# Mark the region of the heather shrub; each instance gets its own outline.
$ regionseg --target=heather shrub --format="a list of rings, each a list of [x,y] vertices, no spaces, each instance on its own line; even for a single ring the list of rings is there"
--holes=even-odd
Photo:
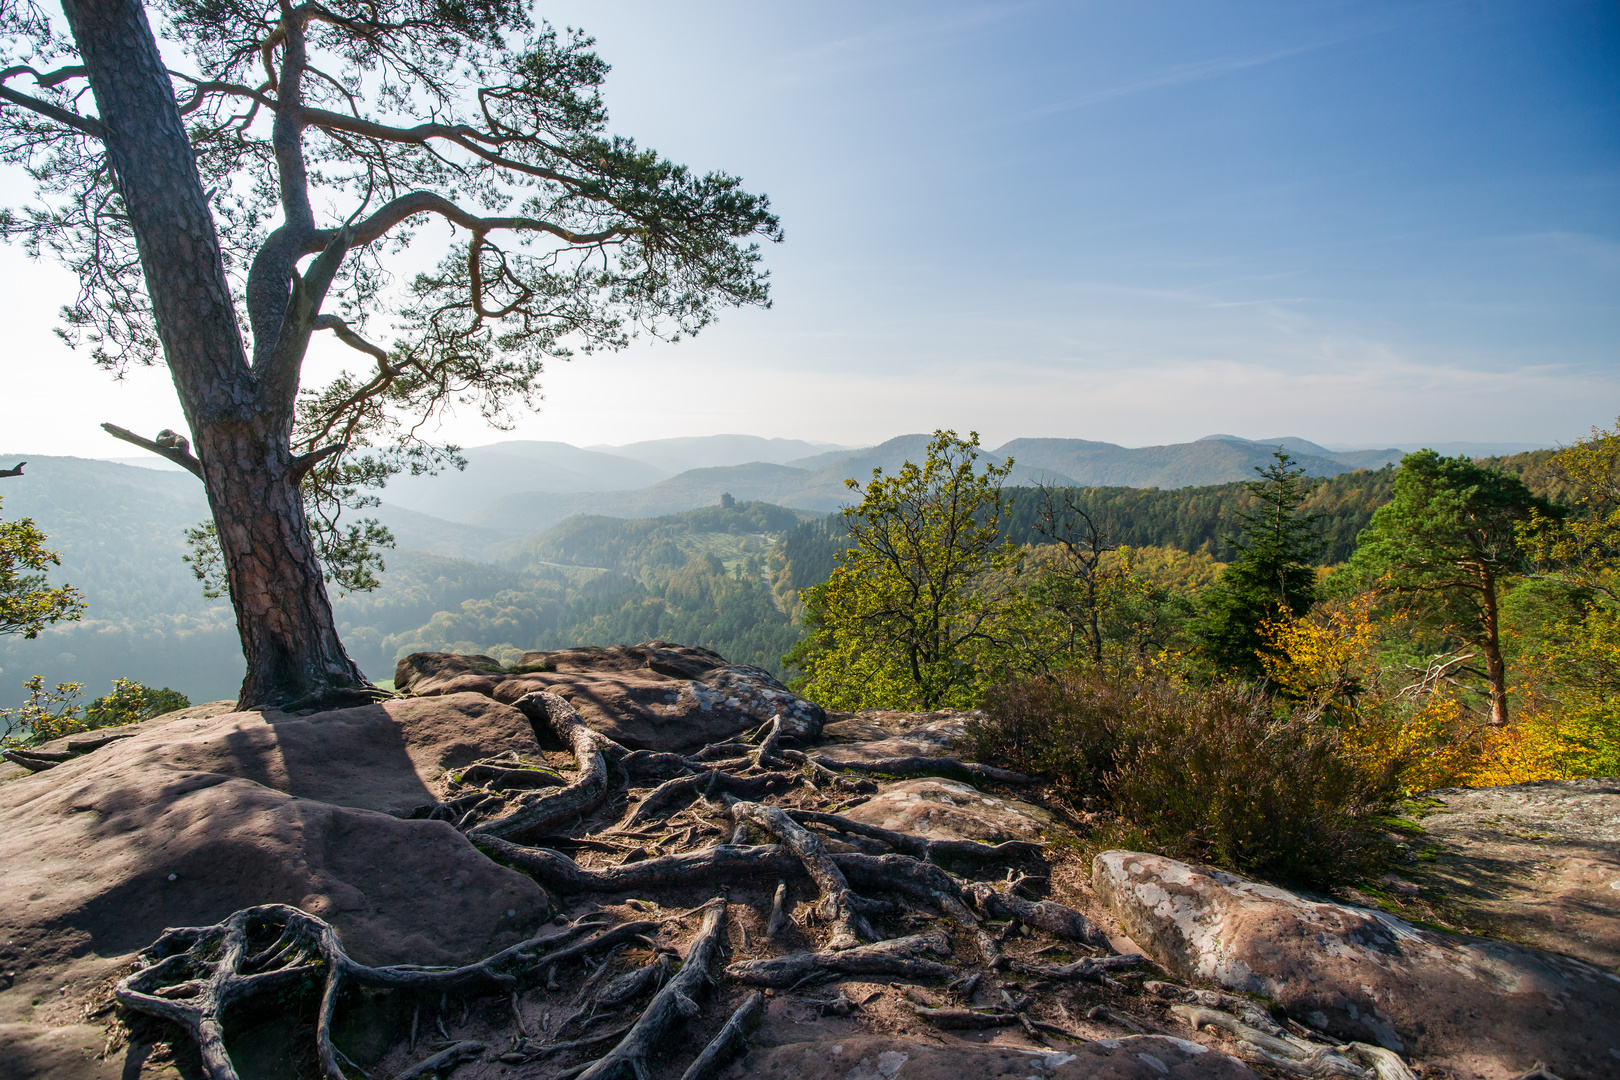
[[[1196,687],[1159,677],[1125,678],[1093,673],[1067,673],[1000,687],[986,702],[986,718],[970,726],[972,749],[987,759],[1049,779],[1068,797],[1112,809],[1123,830],[1167,854],[1303,884],[1324,884],[1358,877],[1378,862],[1382,847],[1380,821],[1389,813],[1398,792],[1395,773],[1372,774],[1347,750],[1335,728],[1305,714],[1280,708],[1269,695],[1224,684]]]

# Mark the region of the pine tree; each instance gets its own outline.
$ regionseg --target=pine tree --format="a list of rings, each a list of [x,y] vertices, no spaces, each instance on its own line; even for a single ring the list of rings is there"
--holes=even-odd
[[[1244,485],[1259,502],[1257,510],[1240,515],[1244,525],[1239,557],[1229,565],[1207,597],[1199,629],[1202,655],[1221,673],[1258,678],[1264,671],[1261,655],[1266,643],[1261,629],[1267,621],[1303,615],[1316,600],[1316,572],[1312,563],[1324,547],[1313,515],[1299,513],[1313,483],[1281,447],[1274,452],[1275,462],[1263,470],[1255,467],[1261,478]]]

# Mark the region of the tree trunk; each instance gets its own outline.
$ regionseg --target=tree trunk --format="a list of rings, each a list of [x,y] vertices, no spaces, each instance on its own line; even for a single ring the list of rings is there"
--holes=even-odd
[[[208,425],[196,430],[206,481],[247,668],[238,707],[299,704],[307,708],[358,703],[368,682],[346,653],[338,636],[320,562],[307,521],[287,434],[268,430],[252,416],[245,422]]]
[[[158,334],[198,456],[219,539],[247,667],[239,707],[349,700],[366,681],[339,642],[317,554],[303,509],[290,441],[293,400],[277,388],[262,386],[249,365],[223,267],[217,234],[171,85],[139,0],[65,0],[63,7],[96,100],[112,168],[135,235]]]
[[[1501,652],[1499,636],[1499,607],[1494,575],[1487,570],[1481,573],[1481,589],[1485,631],[1482,649],[1486,660],[1492,715],[1491,722],[1493,726],[1502,726],[1508,723],[1508,700],[1506,686],[1505,663]]]

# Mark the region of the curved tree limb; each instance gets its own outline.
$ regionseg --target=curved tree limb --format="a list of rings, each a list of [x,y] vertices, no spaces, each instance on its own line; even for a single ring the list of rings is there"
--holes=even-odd
[[[109,423],[102,423],[101,428],[112,436],[147,450],[179,465],[201,479],[203,474],[201,463],[190,451],[189,441],[166,429],[160,433],[157,441],[149,440],[130,431]]]

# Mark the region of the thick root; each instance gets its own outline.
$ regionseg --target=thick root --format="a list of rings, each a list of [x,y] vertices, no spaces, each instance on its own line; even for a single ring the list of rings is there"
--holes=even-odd
[[[1287,1036],[1277,1037],[1262,1032],[1221,1010],[1180,1004],[1171,1006],[1170,1012],[1194,1028],[1214,1027],[1236,1037],[1234,1048],[1241,1057],[1297,1076],[1320,1080],[1343,1077],[1353,1080],[1371,1080],[1375,1072],[1351,1061],[1337,1048],[1313,1045]]]
[[[731,814],[739,826],[745,823],[755,825],[777,837],[799,860],[822,894],[817,911],[834,928],[829,948],[843,949],[855,946],[862,940],[872,940],[878,936],[862,915],[860,902],[849,887],[847,880],[818,837],[798,824],[782,809],[761,804],[727,799]]]
[[[681,1080],[711,1080],[740,1052],[746,1048],[747,1035],[763,1013],[764,997],[760,991],[749,994],[699,1056],[682,1075]]]
[[[935,932],[834,951],[796,953],[779,957],[739,962],[726,968],[727,976],[748,985],[777,988],[789,987],[818,972],[855,975],[887,975],[915,979],[935,979],[949,976],[953,970],[940,962],[917,958],[925,952],[948,956],[952,953],[943,934]]]
[[[526,805],[514,813],[473,827],[470,834],[509,839],[535,834],[546,828],[581,816],[604,801],[609,787],[609,774],[603,749],[623,749],[587,727],[573,708],[560,696],[544,691],[536,691],[523,696],[512,704],[535,722],[547,724],[554,735],[572,749],[580,768],[579,778],[561,790]]]
[[[249,1000],[294,989],[308,977],[325,981],[316,1023],[317,1058],[328,1080],[345,1080],[331,1036],[336,1003],[350,986],[444,994],[508,996],[523,983],[533,981],[542,965],[552,966],[658,929],[658,922],[624,923],[580,942],[574,939],[594,928],[580,925],[562,933],[519,943],[476,963],[454,968],[431,969],[408,965],[369,968],[350,959],[330,924],[287,905],[266,905],[240,910],[216,926],[169,930],[137,958],[141,968],[119,982],[114,998],[126,1008],[169,1020],[189,1032],[198,1045],[205,1074],[212,1080],[239,1080],[225,1047],[221,1012]]]
[[[1081,959],[1065,965],[1047,965],[1020,963],[1012,964],[1016,970],[1043,978],[1065,981],[1078,981],[1101,982],[1110,972],[1138,966],[1147,963],[1147,958],[1139,954],[1126,954]]]
[[[668,807],[689,802],[701,795],[708,797],[724,795],[750,800],[783,794],[802,783],[802,777],[794,773],[770,772],[755,776],[741,776],[719,771],[708,771],[667,781],[653,790],[616,827],[621,831],[637,828]]]
[[[1107,936],[1080,913],[1063,905],[1048,901],[1030,902],[996,890],[987,884],[977,883],[964,888],[964,895],[986,918],[1015,918],[1027,925],[1095,948],[1112,951]]]
[[[678,1021],[696,1015],[699,1009],[696,1003],[710,981],[709,968],[724,939],[727,902],[720,898],[709,906],[698,936],[691,946],[679,973],[660,990],[623,1039],[615,1048],[580,1074],[582,1080],[621,1080],[625,1077],[640,1078],[647,1074],[646,1060],[663,1042],[670,1028]]]
[[[936,863],[1005,864],[1030,856],[1040,857],[1042,845],[1024,841],[1007,841],[995,846],[970,840],[934,840],[882,828],[837,815],[813,811],[789,810],[789,816],[803,824],[819,825],[847,834],[880,841],[898,853]]]

